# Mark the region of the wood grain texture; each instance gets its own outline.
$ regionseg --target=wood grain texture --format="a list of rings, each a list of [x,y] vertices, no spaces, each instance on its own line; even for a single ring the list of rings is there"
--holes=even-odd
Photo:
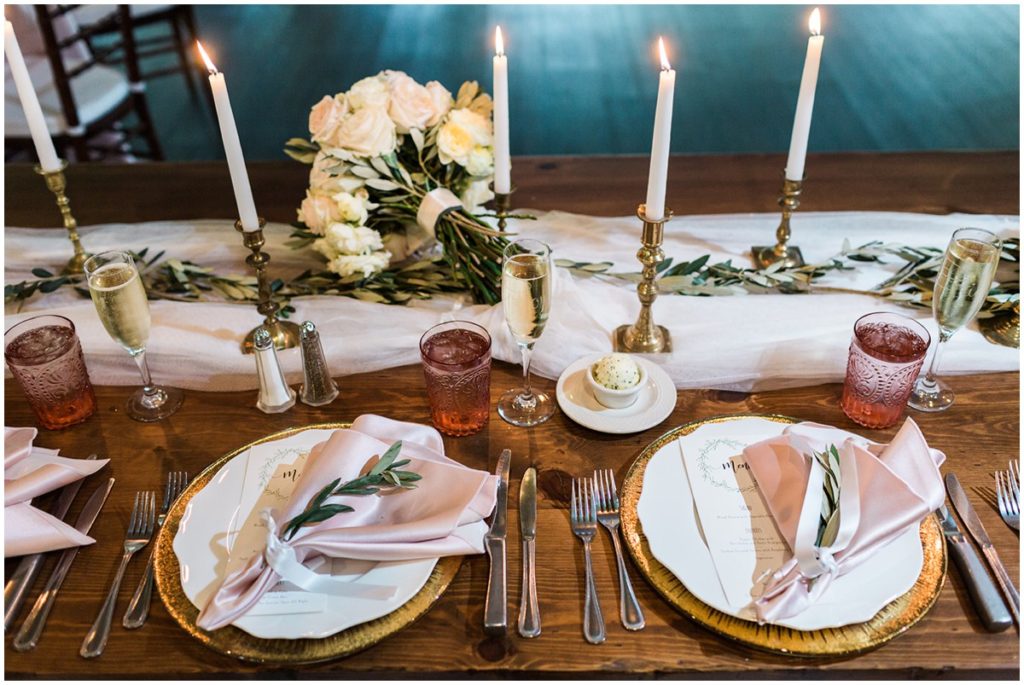
[[[635,435],[609,437],[575,425],[559,411],[549,423],[530,430],[507,426],[492,411],[489,426],[477,436],[444,440],[450,456],[472,467],[493,469],[501,448],[512,448],[511,502],[527,465],[538,466],[538,591],[545,632],[535,640],[486,638],[482,631],[482,609],[488,561],[482,556],[467,560],[450,588],[427,615],[399,635],[348,659],[297,669],[261,668],[213,653],[187,637],[156,602],[147,626],[137,632],[114,627],[105,655],[91,662],[75,655],[114,570],[134,490],[158,488],[167,469],[186,469],[194,474],[221,455],[253,439],[287,427],[352,419],[367,411],[423,423],[429,417],[421,370],[412,366],[339,379],[341,396],[326,408],[298,406],[283,415],[264,415],[254,408],[255,393],[189,393],[181,411],[161,424],[139,424],[124,416],[127,388],[98,387],[99,409],[87,422],[62,432],[42,431],[37,443],[79,457],[93,451],[111,459],[109,467],[86,485],[85,493],[109,472],[119,480],[94,531],[99,543],[82,551],[59,597],[39,647],[30,654],[15,653],[7,644],[5,672],[10,677],[359,677],[641,676],[646,677],[900,677],[1013,678],[1018,670],[1018,633],[987,634],[978,623],[959,575],[952,569],[937,605],[916,627],[883,647],[859,657],[836,660],[799,660],[755,652],[715,637],[668,607],[629,565],[649,626],[640,633],[627,633],[616,620],[617,588],[612,550],[604,532],[595,545],[597,584],[608,622],[608,641],[602,646],[587,646],[581,635],[582,593],[580,549],[570,534],[566,509],[570,477],[601,467],[613,468],[619,481],[642,448],[666,430],[691,420],[722,414],[753,412],[781,413],[859,431],[838,409],[839,384],[750,395],[712,391],[682,391],[673,415],[657,427]],[[984,498],[991,493],[991,471],[1019,455],[1018,374],[952,377],[959,401],[951,411],[936,415],[914,414],[931,444],[947,453],[947,468],[959,474],[1014,578],[1019,574],[1018,540]],[[517,511],[509,508],[510,616],[517,612],[520,554]],[[32,425],[34,421],[17,387],[7,382],[6,425]],[[492,400],[520,380],[516,367],[496,362],[492,382]],[[130,566],[118,608],[119,617],[142,570],[141,559]],[[895,431],[860,431],[878,441],[890,438]],[[538,385],[553,393],[554,383],[538,378]]]
[[[903,211],[943,214],[952,212],[1006,214],[1019,214],[1019,152],[980,153],[810,154],[800,211]],[[206,218],[235,219],[237,214],[226,164],[217,162],[139,164],[134,166],[74,165],[67,171],[68,191],[75,216],[82,227],[100,223]],[[645,195],[648,166],[647,157],[518,157],[514,159],[515,207],[614,216],[631,216]],[[775,212],[785,159],[780,155],[672,156],[666,204],[678,215],[742,212]],[[268,221],[291,223],[308,181],[308,168],[294,161],[248,163],[257,209]],[[5,167],[6,226],[59,227],[59,215],[41,179],[24,163]]]

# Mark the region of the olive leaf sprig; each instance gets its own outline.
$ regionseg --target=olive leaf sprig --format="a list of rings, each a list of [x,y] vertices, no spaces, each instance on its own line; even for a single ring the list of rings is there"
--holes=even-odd
[[[814,454],[814,459],[824,468],[823,495],[818,532],[815,545],[819,547],[826,547],[834,543],[838,533],[840,520],[839,501],[841,481],[840,476],[840,455],[835,445],[831,445],[823,452]]]
[[[362,496],[375,494],[381,491],[395,488],[410,489],[417,487],[412,484],[422,478],[415,472],[398,470],[409,463],[408,459],[397,461],[402,445],[402,441],[395,441],[379,459],[372,469],[365,475],[342,484],[340,478],[334,480],[318,492],[312,499],[304,511],[289,521],[284,528],[283,535],[285,540],[290,540],[302,526],[316,523],[327,520],[337,514],[354,511],[353,507],[338,503],[326,503],[330,497],[346,495]]]

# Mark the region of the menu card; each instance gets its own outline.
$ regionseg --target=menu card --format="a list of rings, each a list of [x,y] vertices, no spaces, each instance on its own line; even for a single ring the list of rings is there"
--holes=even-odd
[[[703,431],[703,436],[685,436],[677,441],[686,471],[700,527],[727,600],[737,612],[746,607],[759,595],[770,573],[780,566],[787,555],[788,545],[777,529],[742,453],[747,444],[755,442],[742,440],[742,436],[716,436]]]

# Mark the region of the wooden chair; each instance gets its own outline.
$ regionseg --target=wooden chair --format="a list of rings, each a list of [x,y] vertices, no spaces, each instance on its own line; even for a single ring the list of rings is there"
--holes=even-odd
[[[45,50],[45,56],[26,54],[25,59],[51,134],[66,158],[70,148],[79,162],[100,159],[116,154],[163,159],[163,153],[153,125],[145,95],[145,85],[140,78],[134,39],[126,21],[122,33],[125,73],[103,64],[92,53],[69,50],[85,40],[75,24],[68,16],[69,7],[51,6],[35,6],[36,20]],[[29,138],[28,128],[12,83],[5,79],[5,135],[14,150],[18,142]],[[139,140],[145,143],[145,150],[139,149],[132,143]],[[118,12],[127,16],[128,8],[119,7]],[[63,29],[59,38],[55,28],[58,24]],[[127,120],[133,115],[134,122],[128,125]]]

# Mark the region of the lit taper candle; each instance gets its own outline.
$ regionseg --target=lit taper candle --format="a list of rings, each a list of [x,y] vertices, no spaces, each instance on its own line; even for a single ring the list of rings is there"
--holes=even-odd
[[[231,106],[224,76],[212,62],[202,45],[197,40],[197,45],[202,58],[209,72],[209,79],[214,99],[216,111],[240,219],[243,230],[249,232],[259,230],[259,221],[254,202],[238,133]]]
[[[61,162],[57,154],[49,132],[35,91],[33,86],[11,22],[5,20],[4,48],[10,69],[42,170],[46,172],[53,172],[61,169]]]
[[[671,135],[672,115],[675,81],[675,72],[669,64],[663,40],[659,37],[658,44],[662,69],[660,74],[659,87],[654,125],[645,213],[647,219],[651,221],[661,221],[665,216],[665,200]]]
[[[815,8],[810,16],[809,23],[810,36],[802,76],[785,175],[786,179],[794,181],[802,181],[804,174],[805,162],[815,94],[824,38],[821,34],[821,21],[819,8]]]
[[[505,54],[503,38],[499,25],[495,32],[495,55],[493,59],[494,121],[494,157],[495,161],[494,192],[499,193],[511,193],[510,173],[511,169],[509,131],[508,74],[507,58]]]

